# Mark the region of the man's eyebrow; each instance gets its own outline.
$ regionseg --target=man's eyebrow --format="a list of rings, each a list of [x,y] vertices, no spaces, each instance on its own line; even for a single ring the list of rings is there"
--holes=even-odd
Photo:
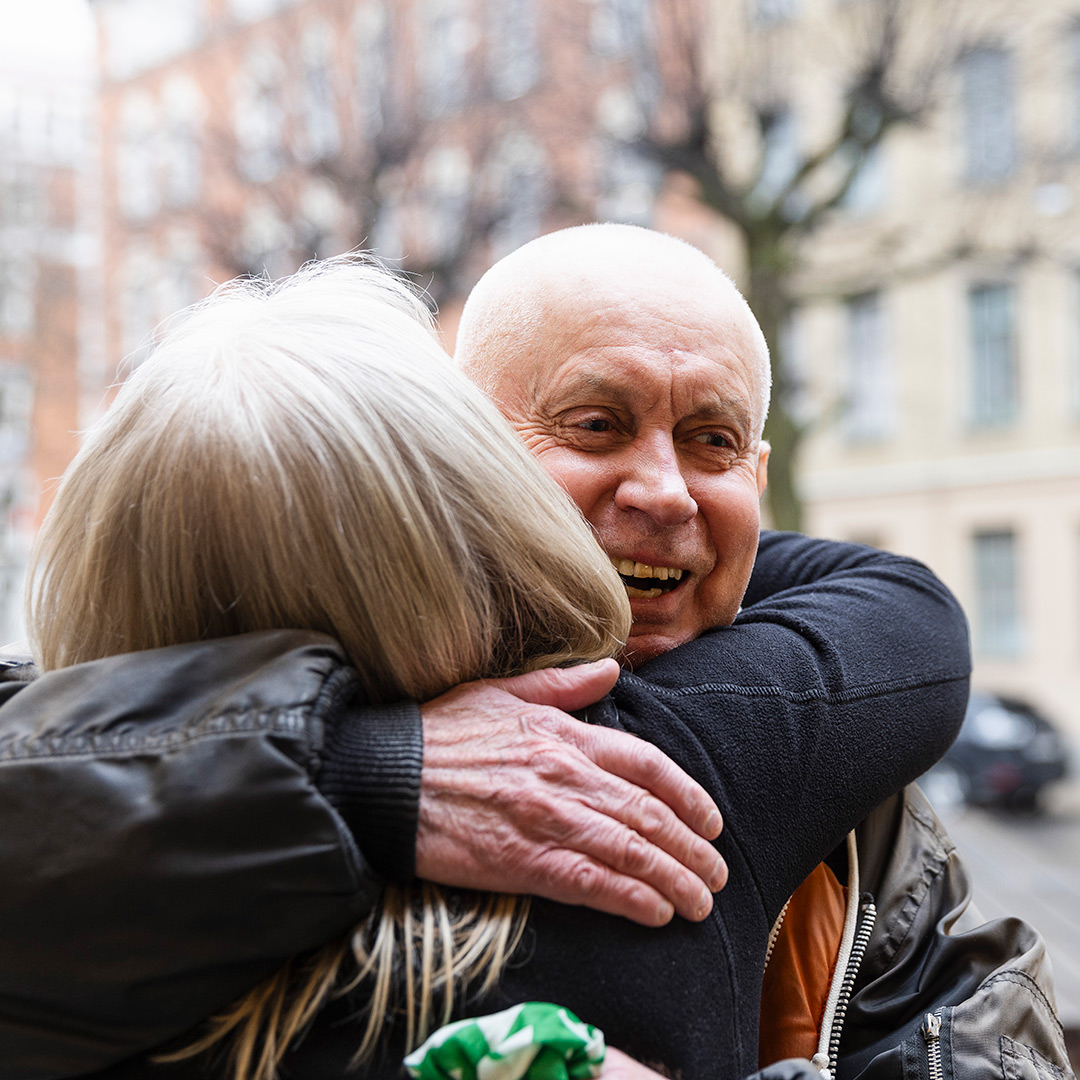
[[[752,422],[752,412],[749,402],[739,396],[734,398],[719,398],[703,402],[689,414],[686,419],[698,422],[722,422],[735,423],[749,429]]]

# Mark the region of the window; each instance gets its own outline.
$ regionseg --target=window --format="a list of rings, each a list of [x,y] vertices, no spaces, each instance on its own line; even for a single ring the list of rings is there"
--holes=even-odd
[[[437,261],[452,256],[460,245],[468,212],[471,181],[471,167],[468,155],[462,147],[446,146],[434,150],[427,156],[424,166],[424,193],[427,212],[423,217],[428,231],[426,250],[431,259]]]
[[[489,164],[495,198],[497,219],[491,235],[492,253],[495,259],[509,253],[540,234],[551,199],[549,172],[543,150],[525,133],[515,132],[503,137]]]
[[[421,84],[421,99],[426,116],[433,117],[444,115],[464,105],[468,94],[468,73],[467,62],[475,42],[475,28],[465,13],[462,0],[425,0],[424,7],[426,17],[421,24],[424,28],[424,44],[417,54]]]
[[[597,0],[591,24],[591,45],[594,52],[606,57],[630,56],[638,51],[648,12],[648,0]]]
[[[537,0],[488,0],[488,67],[493,91],[501,100],[513,100],[528,92],[537,82],[540,72],[540,56],[538,48]]]
[[[196,234],[188,229],[175,229],[170,231],[166,241],[164,264],[160,272],[156,306],[158,315],[166,318],[202,298],[209,284],[203,276],[203,256]]]
[[[886,174],[882,144],[878,143],[870,149],[857,169],[850,185],[842,201],[843,208],[851,214],[856,216],[869,214],[880,208],[885,199],[886,187]]]
[[[853,441],[867,442],[887,439],[895,429],[895,387],[887,349],[884,315],[879,293],[869,292],[851,298],[847,304],[848,339],[847,344],[847,394],[845,418],[845,434]]]
[[[628,58],[631,62],[634,92],[641,106],[651,108],[660,99],[661,83],[655,44],[655,32],[651,0],[597,0],[591,24],[591,48],[597,55],[609,58]]]
[[[202,40],[205,26],[205,0],[169,0],[168,4],[156,0],[114,0],[107,4],[101,4],[101,24],[104,35],[106,67],[111,78],[121,80],[158,66],[165,61],[192,48]]]
[[[1017,154],[1014,128],[1012,68],[1010,55],[1004,50],[987,48],[969,52],[959,60],[962,86],[964,177],[971,184],[988,184],[1007,179],[1015,168]]]
[[[35,319],[34,302],[34,290],[36,283],[36,261],[29,256],[5,251],[0,247],[0,338],[28,335],[34,328]]]
[[[751,17],[753,22],[758,25],[768,25],[786,21],[794,17],[796,5],[795,0],[753,0],[751,7]]]
[[[240,169],[248,179],[255,182],[263,182],[274,178],[284,165],[283,135],[284,111],[281,96],[283,66],[280,57],[272,47],[265,45],[253,50],[249,55],[236,92],[235,121]]]
[[[984,655],[1005,657],[1018,656],[1023,646],[1018,584],[1018,559],[1016,535],[1012,530],[978,531],[974,537],[974,562],[976,591],[975,642],[977,650]]]
[[[662,170],[656,162],[627,143],[613,143],[608,150],[604,164],[605,172],[601,194],[597,204],[598,219],[641,225],[651,224],[656,195],[662,181]]]
[[[397,262],[404,258],[405,252],[402,198],[400,194],[400,186],[396,184],[387,184],[372,229],[372,250],[384,261]]]
[[[331,158],[340,148],[340,136],[333,80],[333,33],[327,23],[319,22],[308,28],[302,38],[302,132],[298,149],[301,160],[314,161]]]
[[[293,236],[289,226],[269,202],[258,201],[249,205],[245,214],[245,222],[241,239],[241,258],[246,272],[255,275],[267,274],[272,278],[280,277],[295,269],[291,256]]]
[[[971,420],[975,426],[1000,426],[1014,421],[1018,411],[1018,384],[1014,322],[1013,287],[1005,284],[986,284],[973,287],[969,294],[969,312],[972,364],[972,381]]]
[[[116,152],[117,192],[121,212],[132,222],[145,221],[157,213],[160,207],[158,111],[148,95],[140,91],[134,91],[125,96],[120,113],[120,129]]]
[[[6,363],[0,365],[0,462],[10,476],[10,469],[23,461],[29,449],[33,400],[33,385],[28,369],[22,365]]]
[[[335,189],[328,181],[314,180],[307,184],[301,198],[299,219],[296,223],[298,245],[304,258],[325,258],[335,252],[343,212],[341,200]]]
[[[390,88],[388,82],[393,46],[390,12],[387,4],[381,0],[374,0],[358,8],[353,25],[355,74],[354,81],[354,107],[359,133],[369,138],[379,134],[385,126]]]
[[[0,226],[40,227],[46,221],[47,211],[44,179],[38,167],[9,161],[0,165]]]
[[[148,247],[138,244],[128,251],[122,271],[121,313],[122,351],[129,367],[135,366],[149,355],[152,347],[152,333],[158,321],[158,268],[157,261]]]
[[[1071,126],[1069,141],[1074,154],[1080,154],[1080,21],[1071,27],[1068,34],[1068,46],[1070,57],[1070,65],[1068,89],[1069,105],[1068,121]]]
[[[753,192],[754,200],[766,205],[773,202],[786,187],[798,172],[800,159],[795,119],[790,109],[785,108],[765,118],[762,130],[762,153],[760,173]]]
[[[247,23],[261,19],[295,3],[297,0],[229,0],[229,9],[234,18]]]
[[[165,196],[170,206],[187,208],[196,202],[200,193],[202,160],[200,138],[203,105],[200,93],[193,80],[177,77],[168,81],[163,88],[162,97],[165,119],[163,158]]]

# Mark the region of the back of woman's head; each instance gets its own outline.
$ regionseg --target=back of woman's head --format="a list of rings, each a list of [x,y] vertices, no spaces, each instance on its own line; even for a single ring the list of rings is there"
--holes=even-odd
[[[41,666],[54,668],[110,654],[262,629],[296,626],[323,631],[342,641],[374,700],[429,696],[465,678],[508,673],[559,660],[612,655],[628,628],[625,592],[582,519],[528,455],[494,407],[465,379],[435,341],[429,313],[404,284],[369,262],[353,257],[311,266],[278,283],[247,279],[226,284],[177,323],[121,388],[111,408],[89,433],[60,486],[35,550],[30,626]]]

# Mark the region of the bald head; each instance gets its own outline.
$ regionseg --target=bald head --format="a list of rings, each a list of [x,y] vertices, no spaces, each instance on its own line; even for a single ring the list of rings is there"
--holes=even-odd
[[[684,307],[691,308],[682,316],[725,331],[752,379],[753,401],[749,403],[756,432],[760,437],[768,407],[771,380],[767,345],[755,319],[732,281],[702,251],[675,237],[636,226],[617,224],[591,224],[566,229],[535,239],[499,261],[478,282],[465,305],[458,330],[456,356],[466,373],[497,401],[535,374],[537,359],[558,348],[568,323],[589,313],[610,312],[617,318],[655,321],[657,344],[661,344],[666,322]]]

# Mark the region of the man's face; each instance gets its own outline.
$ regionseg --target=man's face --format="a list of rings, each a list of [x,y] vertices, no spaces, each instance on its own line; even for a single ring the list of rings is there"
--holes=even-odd
[[[539,461],[576,501],[627,584],[634,621],[626,658],[641,663],[734,618],[751,574],[760,527],[759,498],[765,486],[767,448],[760,448],[754,416],[760,415],[760,390],[755,383],[748,315],[730,302],[662,291],[647,304],[629,303],[614,290],[601,290],[596,297],[566,299],[552,309],[551,327],[538,335],[527,369],[499,389],[500,406]]]

